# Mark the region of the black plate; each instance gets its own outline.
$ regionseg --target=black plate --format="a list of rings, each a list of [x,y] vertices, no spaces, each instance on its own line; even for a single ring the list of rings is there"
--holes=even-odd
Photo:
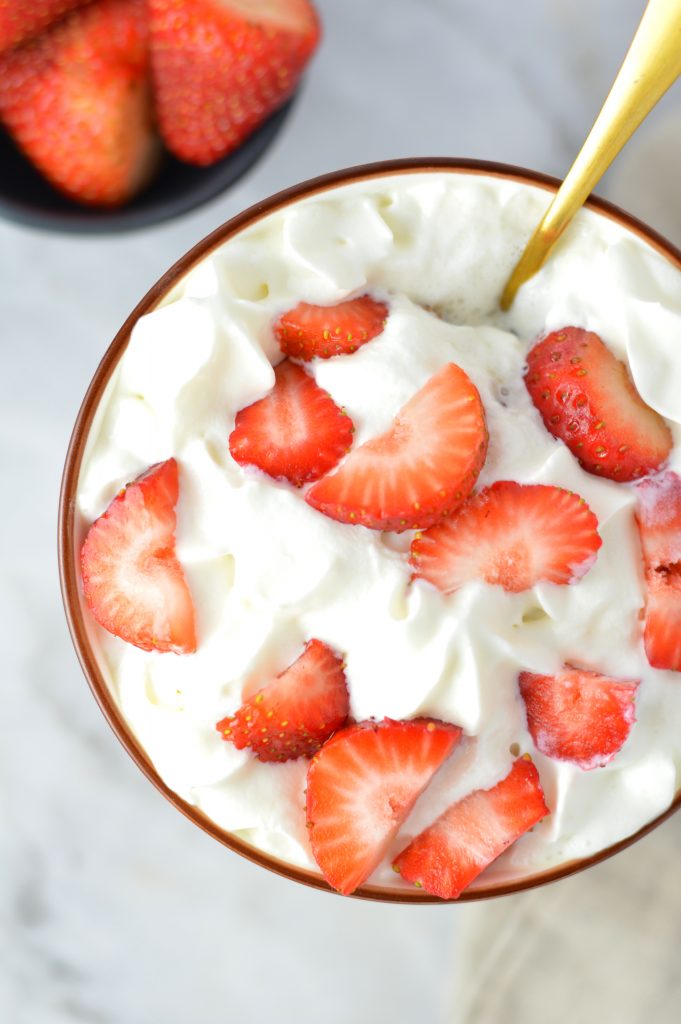
[[[15,221],[48,230],[72,233],[111,233],[143,228],[186,213],[213,198],[237,182],[273,142],[290,112],[295,97],[273,115],[235,151],[214,165],[207,167],[198,167],[185,164],[166,153],[161,169],[149,186],[132,201],[121,208],[110,210],[82,206],[61,195],[50,186],[19,151],[6,133],[0,130],[0,215]]]

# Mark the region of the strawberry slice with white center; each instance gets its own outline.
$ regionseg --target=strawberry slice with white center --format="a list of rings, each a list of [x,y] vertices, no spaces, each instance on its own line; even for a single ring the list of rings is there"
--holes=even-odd
[[[643,482],[637,486],[638,505],[636,516],[641,540],[644,562],[646,589],[644,644],[649,663],[656,668],[681,671],[681,478],[671,471]]]
[[[314,380],[303,368],[285,359],[275,370],[275,386],[267,396],[239,412],[229,442],[231,454],[239,464],[256,466],[273,478],[285,479],[297,487],[318,479],[334,467],[351,446],[354,427],[351,419]]]
[[[383,331],[388,314],[388,306],[368,295],[363,296],[330,306],[320,306],[301,302],[294,308],[282,314],[275,323],[274,330],[282,351],[289,356],[306,361],[316,358],[327,359],[337,355],[351,354]]]
[[[552,333],[535,344],[528,356],[528,366],[525,377],[526,386],[550,433],[563,440],[587,471],[620,482],[633,480],[659,468],[669,455],[672,444],[671,433],[663,418],[646,404],[638,393],[625,365],[615,357],[597,334],[574,327],[566,327]]]
[[[526,707],[529,731],[537,749],[548,757],[573,763],[583,770],[590,770],[607,764],[621,748],[628,737],[635,720],[635,696],[640,681],[625,681],[608,677],[594,672],[567,667],[555,677],[524,672],[519,677],[520,692]]]
[[[333,888],[346,896],[362,884],[380,863],[390,843],[420,795],[459,740],[462,731],[456,726],[436,720],[393,721],[386,718],[383,722],[366,722],[348,727],[335,735],[312,760],[307,774],[307,822],[312,851],[324,877]]]
[[[389,430],[354,450],[336,472],[319,481],[307,492],[306,499],[312,506],[331,518],[349,524],[399,532],[412,528],[426,528],[452,512],[471,492],[485,460],[488,440],[484,411],[478,391],[464,371],[454,364],[446,364],[400,410]]]
[[[146,651],[193,653],[196,649],[195,618],[193,604],[183,571],[175,552],[176,506],[179,494],[178,468],[175,458],[153,466],[121,491],[111,503],[105,513],[91,525],[82,548],[81,559],[84,597],[96,621],[111,633]]]
[[[428,580],[445,594],[450,594],[471,581],[480,580],[501,586],[508,592],[521,592],[543,581],[559,584],[570,584],[580,579],[592,566],[602,542],[597,530],[598,520],[584,500],[572,492],[551,485],[523,485],[510,481],[500,481],[470,497],[453,516],[416,537],[412,543],[410,562],[414,569],[414,576]]]
[[[396,859],[394,867],[405,880],[442,899],[456,899],[480,873],[514,842],[548,813],[537,770],[530,760],[519,758],[506,778],[489,790],[477,790],[450,807],[428,828],[417,836]]]
[[[262,762],[280,762],[314,754],[333,733],[345,724],[349,713],[349,699],[342,659],[328,645],[314,638],[294,663],[251,697],[232,715],[218,722],[216,727],[223,737],[240,750],[248,746]]]

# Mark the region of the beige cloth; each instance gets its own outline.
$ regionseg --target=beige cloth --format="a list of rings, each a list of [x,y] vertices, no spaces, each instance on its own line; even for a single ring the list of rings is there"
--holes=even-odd
[[[455,1024],[681,1024],[681,814],[677,814],[644,839],[603,864],[575,876],[523,894],[460,907],[461,923],[453,1001],[448,1019]]]

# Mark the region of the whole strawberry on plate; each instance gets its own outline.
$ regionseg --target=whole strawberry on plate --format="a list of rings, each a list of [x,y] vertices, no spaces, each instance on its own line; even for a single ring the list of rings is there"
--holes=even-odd
[[[130,198],[148,181],[156,166],[159,149],[154,132],[148,72],[148,42],[144,0],[100,0],[74,11],[35,39],[0,57],[0,118],[26,156],[59,191],[83,203],[115,207]]]
[[[167,147],[180,159],[198,165],[209,165],[232,151],[293,94],[301,75],[319,41],[320,29],[315,9],[307,0],[149,0],[152,65],[159,125]]]
[[[87,0],[0,0],[0,53],[28,39],[74,8],[83,5]]]

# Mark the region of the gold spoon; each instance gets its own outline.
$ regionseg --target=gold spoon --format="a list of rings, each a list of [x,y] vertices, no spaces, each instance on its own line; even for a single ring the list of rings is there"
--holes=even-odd
[[[543,266],[553,246],[600,179],[639,125],[681,73],[681,0],[649,0],[634,38],[609,94],[580,152],[516,265],[503,291],[500,302],[501,308],[507,310],[511,305],[519,288]]]

